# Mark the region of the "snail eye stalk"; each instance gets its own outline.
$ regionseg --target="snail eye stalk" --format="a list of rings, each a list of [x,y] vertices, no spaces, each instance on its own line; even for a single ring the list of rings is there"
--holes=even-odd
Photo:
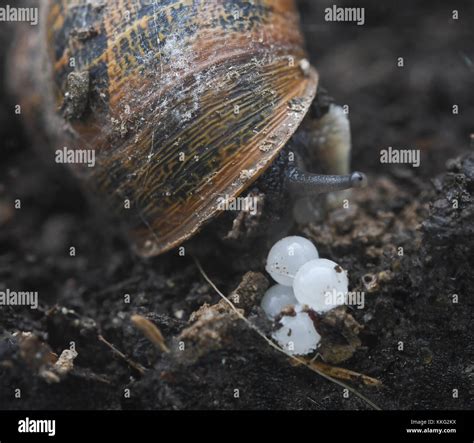
[[[288,173],[287,179],[290,190],[296,194],[309,196],[313,195],[367,186],[367,180],[366,175],[358,171],[348,175],[322,175],[305,172],[297,168],[291,168]]]

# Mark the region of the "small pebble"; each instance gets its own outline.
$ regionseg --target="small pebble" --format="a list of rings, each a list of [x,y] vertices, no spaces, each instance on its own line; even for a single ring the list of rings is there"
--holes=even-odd
[[[178,319],[183,319],[184,315],[184,310],[178,310],[174,312],[174,316]]]

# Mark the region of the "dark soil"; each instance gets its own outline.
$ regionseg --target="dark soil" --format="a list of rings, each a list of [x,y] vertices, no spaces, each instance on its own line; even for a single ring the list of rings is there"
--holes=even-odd
[[[365,309],[344,308],[363,327],[358,334],[360,343],[336,365],[379,379],[384,385],[375,389],[354,381],[349,384],[383,409],[472,409],[474,367],[473,354],[474,216],[474,156],[470,142],[473,124],[474,56],[472,22],[474,2],[359,2],[366,7],[366,26],[324,23],[323,12],[326,2],[300,1],[303,25],[312,62],[319,70],[322,85],[342,104],[349,104],[354,146],[353,167],[368,174],[371,186],[353,193],[350,209],[331,211],[319,223],[294,227],[293,232],[313,239],[323,257],[331,258],[350,271],[351,289],[366,292]],[[226,309],[208,308],[216,315],[199,330],[189,317],[205,303],[213,306],[221,297],[206,283],[191,256],[181,257],[174,253],[148,260],[136,258],[120,235],[100,219],[67,169],[44,163],[40,149],[28,142],[7,91],[2,91],[0,107],[0,289],[39,291],[40,309],[0,307],[0,409],[165,409],[363,409],[371,407],[351,392],[347,399],[342,388],[304,367],[296,367]],[[202,266],[223,294],[230,295],[248,270],[264,273],[265,252],[227,249],[209,244],[198,257]],[[389,147],[422,150],[420,167],[380,164],[380,150]],[[172,353],[161,353],[129,319],[135,313],[147,318],[160,328]],[[49,361],[73,343],[78,354],[70,371],[54,379]],[[246,317],[265,331],[269,329],[257,305],[266,281],[260,280],[245,310]],[[12,30],[0,24],[0,38],[5,51]],[[189,338],[182,356],[176,348],[183,334]],[[451,20],[452,9],[460,9],[460,20]],[[397,67],[397,57],[404,57],[405,68]],[[69,256],[69,247],[76,246],[77,256]],[[459,105],[459,115],[452,115],[452,105]],[[22,201],[21,209],[13,209],[16,198]],[[24,338],[20,332],[31,332],[34,338]],[[1,65],[6,66],[4,51],[0,53]]]

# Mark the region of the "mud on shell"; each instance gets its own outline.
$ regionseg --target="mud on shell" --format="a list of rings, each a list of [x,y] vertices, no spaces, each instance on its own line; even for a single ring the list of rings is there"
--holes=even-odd
[[[187,239],[218,212],[218,198],[237,196],[262,174],[298,127],[316,93],[317,73],[301,61],[306,58],[295,5],[291,0],[237,1],[150,1],[110,0],[99,2],[52,0],[47,3],[45,38],[47,43],[46,64],[52,67],[54,82],[55,114],[63,108],[70,72],[88,72],[89,84],[87,107],[78,118],[68,119],[74,135],[64,137],[66,143],[96,150],[96,167],[81,173],[93,193],[125,221],[137,250],[141,255],[150,256],[165,252]],[[124,209],[124,200],[130,200],[131,209]],[[296,109],[289,105],[296,100],[301,105]]]

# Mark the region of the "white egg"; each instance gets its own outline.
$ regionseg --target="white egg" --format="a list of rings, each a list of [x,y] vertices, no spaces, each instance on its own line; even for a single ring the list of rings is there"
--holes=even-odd
[[[299,303],[307,305],[312,309],[318,312],[324,312],[345,303],[348,291],[348,281],[347,272],[342,269],[338,264],[330,260],[324,259],[315,259],[305,264],[300,268],[295,277],[293,287],[295,296]]]
[[[261,306],[264,311],[269,319],[273,319],[287,306],[293,306],[297,304],[297,301],[294,295],[293,290],[291,287],[281,285],[277,284],[268,289],[263,297],[261,302]]]
[[[282,324],[281,328],[274,332],[272,336],[277,341],[279,345],[292,355],[305,355],[312,352],[316,349],[321,338],[314,326],[313,322],[307,313],[303,312],[297,312],[295,316],[283,316],[280,322]]]
[[[279,240],[271,249],[267,257],[266,270],[276,282],[286,286],[292,286],[295,275],[301,266],[310,261],[319,257],[317,249],[308,239],[297,236],[291,236]]]

